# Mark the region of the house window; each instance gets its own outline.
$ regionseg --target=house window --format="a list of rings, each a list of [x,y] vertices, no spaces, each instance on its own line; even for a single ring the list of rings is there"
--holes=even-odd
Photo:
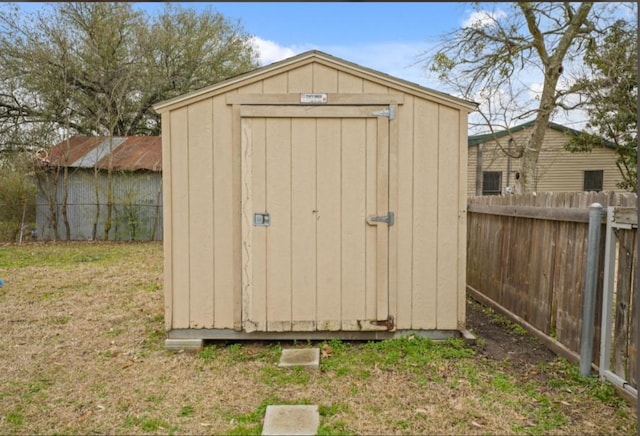
[[[500,195],[502,191],[502,185],[501,180],[502,176],[502,172],[490,171],[483,171],[483,184],[482,195]]]
[[[603,170],[589,170],[584,172],[584,182],[583,186],[585,191],[594,191],[598,192],[602,191],[603,187]]]

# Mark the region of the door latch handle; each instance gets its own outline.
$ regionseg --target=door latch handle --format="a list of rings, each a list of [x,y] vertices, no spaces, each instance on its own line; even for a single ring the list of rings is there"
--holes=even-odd
[[[367,217],[367,223],[370,225],[376,225],[381,222],[386,223],[390,226],[394,225],[395,220],[394,213],[395,212],[388,212],[388,214],[379,216],[372,215]]]

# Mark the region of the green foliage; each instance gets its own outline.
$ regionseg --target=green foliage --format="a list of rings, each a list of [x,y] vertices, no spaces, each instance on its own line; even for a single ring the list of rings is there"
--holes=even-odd
[[[25,153],[13,152],[0,156],[0,241],[18,241],[23,224],[23,237],[30,234],[29,228],[34,228],[35,218],[35,186],[32,179],[29,175],[30,171],[30,162]]]
[[[574,89],[586,99],[586,108],[590,118],[587,127],[597,133],[585,133],[573,138],[565,148],[573,152],[589,152],[595,147],[605,146],[605,142],[615,145],[617,156],[617,164],[623,179],[617,186],[636,193],[637,185],[637,100],[638,83],[637,28],[619,19],[609,30],[601,41],[592,40],[583,59],[589,71],[575,83]]]
[[[12,125],[46,125],[50,129],[64,128],[69,133],[91,135],[159,135],[159,116],[152,109],[153,104],[219,81],[257,67],[257,56],[250,37],[240,26],[210,9],[199,12],[168,3],[158,15],[147,15],[130,3],[108,2],[47,3],[37,13],[27,14],[10,5],[0,7],[0,60],[3,66],[0,76],[0,85],[3,91],[0,97],[0,127]]]

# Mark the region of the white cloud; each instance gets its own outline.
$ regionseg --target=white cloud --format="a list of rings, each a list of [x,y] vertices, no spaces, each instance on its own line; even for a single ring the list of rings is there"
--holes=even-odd
[[[494,21],[498,20],[507,16],[507,13],[501,9],[497,9],[495,12],[483,11],[476,11],[472,12],[468,19],[463,21],[462,26],[465,27],[487,27],[492,25]]]
[[[290,57],[308,50],[316,49],[345,60],[378,71],[427,87],[437,89],[442,86],[436,81],[429,80],[425,72],[423,63],[417,63],[419,54],[424,52],[427,48],[426,43],[417,42],[362,44],[357,45],[323,46],[307,43],[301,45],[289,46],[280,45],[276,42],[257,37],[253,37],[253,43],[258,51],[260,64],[264,66]]]
[[[252,42],[259,54],[259,61],[262,66],[288,58],[295,55],[296,53],[293,49],[279,45],[275,42],[257,37],[253,37]]]
[[[543,83],[531,83],[530,85],[529,83],[529,88],[528,92],[529,96],[532,100],[539,100],[542,94],[543,88]]]

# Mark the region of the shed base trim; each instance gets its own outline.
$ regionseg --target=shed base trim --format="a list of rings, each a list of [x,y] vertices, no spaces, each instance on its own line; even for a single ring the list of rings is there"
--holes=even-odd
[[[251,332],[236,331],[231,329],[175,329],[167,332],[166,348],[174,349],[182,342],[193,348],[197,342],[201,347],[204,340],[329,340],[333,339],[354,340],[379,340],[396,338],[413,335],[437,341],[458,338],[469,340],[475,339],[468,330],[397,330],[392,332],[386,331],[316,331],[300,332],[296,331],[282,332],[261,332],[257,331]]]

